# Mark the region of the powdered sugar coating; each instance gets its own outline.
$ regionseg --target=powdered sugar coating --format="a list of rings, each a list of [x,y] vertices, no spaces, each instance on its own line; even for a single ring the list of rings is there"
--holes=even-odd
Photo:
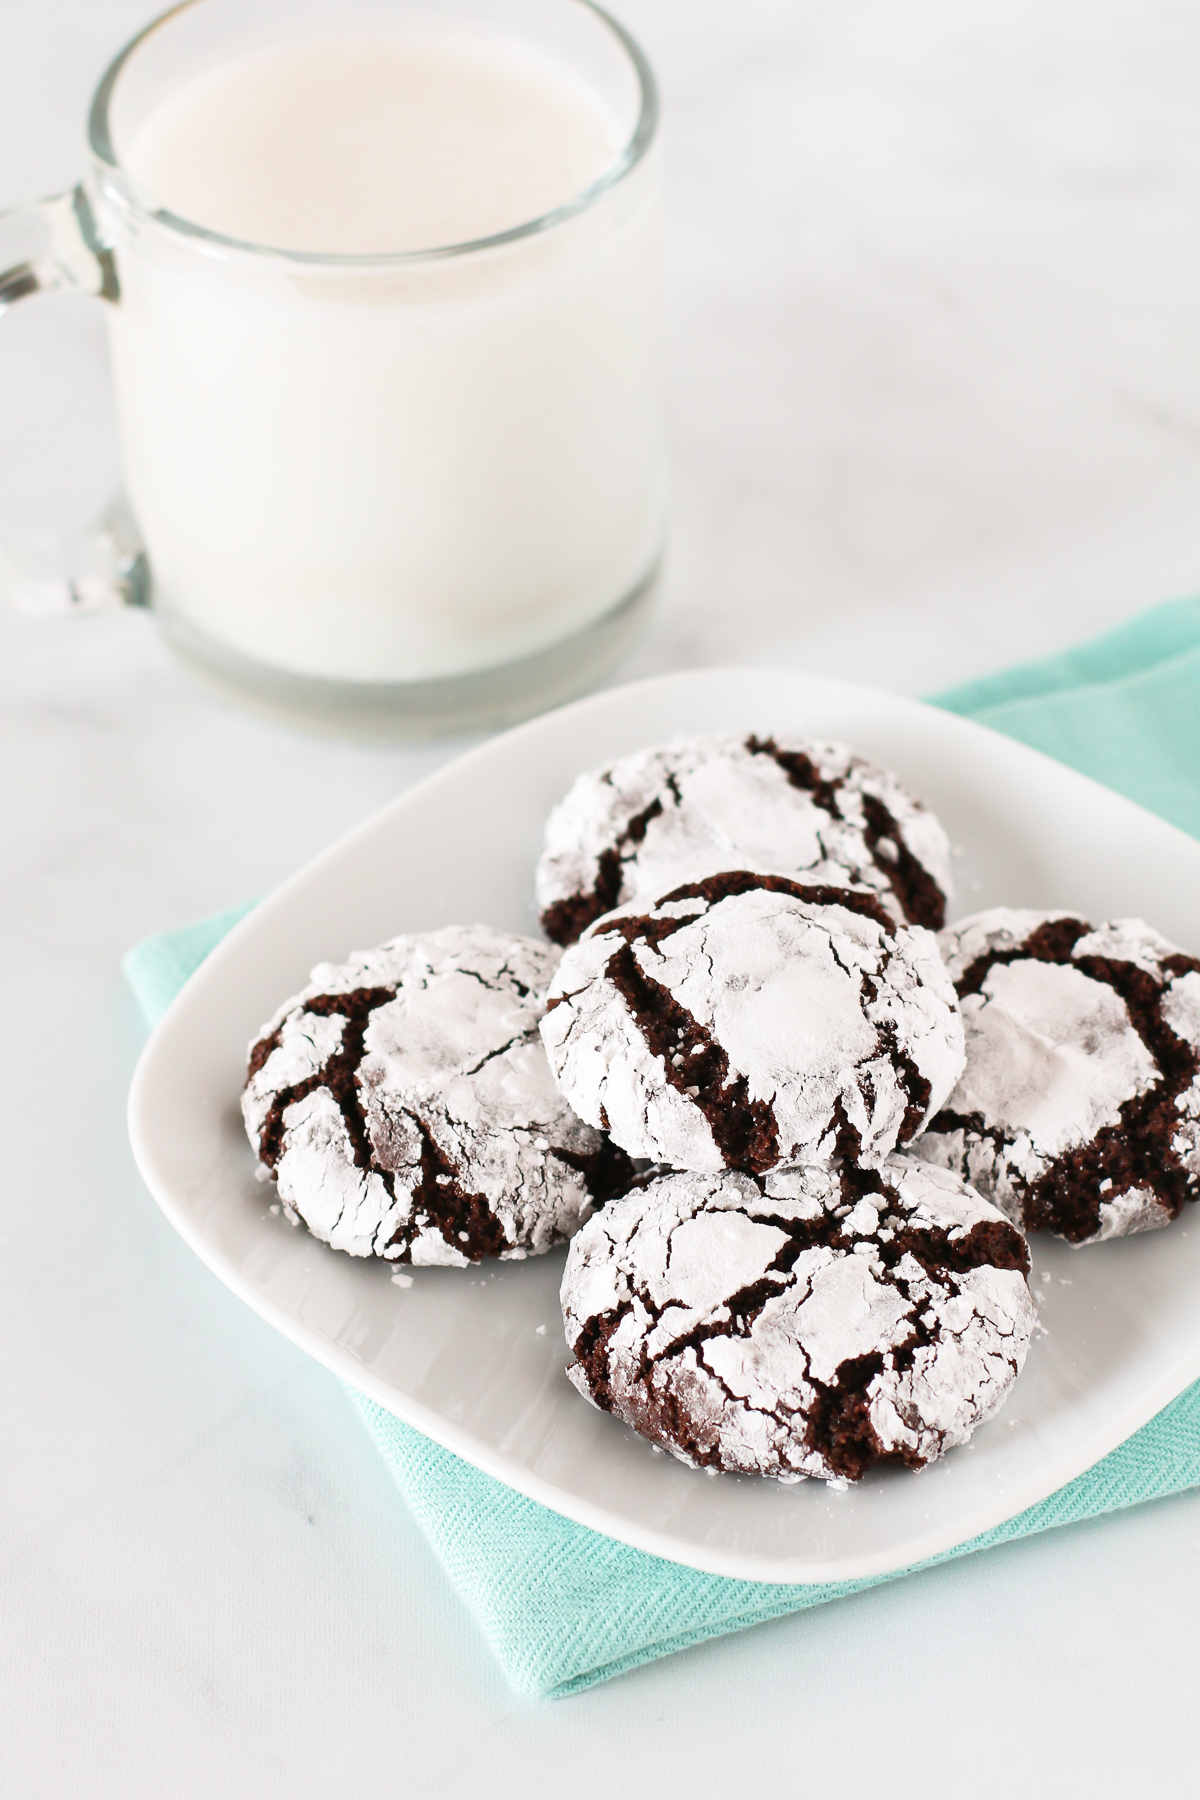
[[[609,914],[565,952],[548,995],[542,1034],[556,1079],[579,1116],[604,1129],[630,1154],[701,1172],[737,1167],[755,1170],[851,1155],[874,1164],[913,1135],[948,1096],[963,1066],[963,1039],[953,991],[930,931],[894,925],[873,898],[748,872],[726,872]]]
[[[866,885],[898,920],[940,927],[951,886],[949,843],[937,818],[890,774],[839,744],[805,740],[708,735],[674,739],[580,776],[550,816],[536,879],[538,905],[547,934],[560,943],[571,943],[587,925],[612,908],[701,876],[736,867],[797,874],[817,883]]]
[[[813,1168],[772,1174],[760,1183],[745,1175],[670,1174],[596,1214],[570,1246],[561,1294],[573,1383],[581,1393],[687,1463],[790,1479],[802,1476],[856,1479],[885,1456],[917,1469],[959,1443],[1000,1406],[1023,1364],[1034,1322],[1024,1239],[958,1178],[901,1154],[884,1161],[875,1179],[848,1168]]]
[[[1049,1228],[1078,1245],[1159,1227],[1177,1217],[1185,1199],[1200,1197],[1200,965],[1139,919],[1122,919],[1094,927],[1070,913],[990,909],[943,932],[939,941],[960,995],[967,1045],[966,1069],[946,1107],[914,1149],[923,1157],[960,1172],[1026,1229]]]
[[[250,1140],[275,1178],[286,1211],[327,1243],[357,1256],[377,1255],[390,1261],[463,1265],[489,1253],[511,1258],[544,1251],[572,1234],[592,1208],[589,1184],[619,1173],[603,1137],[574,1116],[554,1086],[538,1033],[545,991],[559,953],[539,943],[477,925],[394,939],[337,965],[319,965],[304,991],[283,1005],[253,1048],[242,1108]]]

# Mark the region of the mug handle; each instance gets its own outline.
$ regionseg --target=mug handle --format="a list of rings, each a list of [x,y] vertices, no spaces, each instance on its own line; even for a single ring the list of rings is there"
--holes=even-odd
[[[147,562],[126,502],[119,496],[92,527],[50,546],[45,557],[20,556],[0,543],[0,598],[26,612],[48,615],[104,611],[127,605],[148,605],[149,585]],[[68,288],[116,302],[120,289],[112,252],[101,243],[86,192],[78,186],[35,205],[0,213],[0,316],[15,302],[40,292]]]

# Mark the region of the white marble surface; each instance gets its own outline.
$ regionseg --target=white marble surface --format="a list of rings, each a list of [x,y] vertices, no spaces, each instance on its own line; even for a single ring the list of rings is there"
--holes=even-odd
[[[680,1656],[569,1702],[530,1704],[511,1695],[332,1381],[225,1293],[175,1238],[138,1182],[124,1138],[123,1097],[142,1031],[116,965],[132,940],[256,893],[453,749],[340,745],[262,722],[201,691],[169,661],[144,617],[48,624],[0,617],[4,1180],[0,1209],[0,1792],[7,1796],[458,1794],[774,1791],[986,1795],[1193,1791],[1199,1494],[1035,1540]],[[678,488],[668,593],[627,674],[722,660],[804,665],[917,692],[1055,647],[1200,584],[1200,13],[1165,0],[1016,0],[1004,8],[942,3],[626,0],[664,79],[670,129],[672,386]],[[59,298],[15,309],[0,331],[0,525],[28,530],[82,515],[103,496],[114,466],[97,308]],[[66,184],[77,173],[83,106],[106,55],[143,17],[143,0],[2,0],[0,21],[0,204]]]

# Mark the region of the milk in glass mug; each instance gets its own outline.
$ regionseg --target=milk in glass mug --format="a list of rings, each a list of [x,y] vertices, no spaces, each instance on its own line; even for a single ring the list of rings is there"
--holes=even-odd
[[[637,44],[591,0],[189,0],[147,28],[112,62],[91,103],[86,179],[70,194],[0,217],[0,306],[55,285],[96,293],[107,309],[126,499],[76,563],[37,583],[6,561],[6,586],[21,598],[78,605],[150,604],[177,652],[247,694],[289,710],[410,730],[509,721],[584,688],[620,655],[650,601],[663,553],[667,476],[662,387],[661,217],[655,81]]]

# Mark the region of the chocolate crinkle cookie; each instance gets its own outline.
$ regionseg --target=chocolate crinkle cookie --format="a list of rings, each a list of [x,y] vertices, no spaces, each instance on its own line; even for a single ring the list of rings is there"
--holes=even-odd
[[[868,886],[898,920],[937,929],[944,923],[946,898],[951,890],[949,842],[939,820],[889,773],[858,756],[843,745],[787,738],[706,734],[641,751],[579,778],[549,818],[535,884],[542,925],[550,939],[567,945],[600,916],[636,898],[660,893],[684,880],[736,867],[802,875],[811,882]]]
[[[573,1109],[633,1156],[694,1171],[750,1170],[847,1156],[874,1163],[911,1138],[948,1097],[963,1066],[962,1024],[933,933],[896,924],[873,895],[747,871],[726,871],[607,915],[565,952],[551,986],[541,1030],[554,1074]]]
[[[1096,927],[1069,913],[992,909],[944,931],[940,942],[961,1003],[968,1061],[955,1091],[915,1148],[922,1157],[958,1171],[1026,1230],[1049,1230],[1077,1246],[1166,1225],[1200,1193],[1200,960],[1182,953],[1139,919],[1120,919]]]
[[[789,1480],[804,1476],[855,1480],[885,1459],[917,1469],[963,1441],[1000,1406],[1024,1362],[1034,1321],[1024,1236],[956,1176],[900,1154],[872,1173],[850,1165],[777,1172],[759,1182],[743,1174],[670,1173],[594,1216],[570,1246],[561,1294],[573,1385],[586,1397],[686,1463]]]
[[[559,957],[547,946],[479,925],[398,938],[338,965],[320,965],[303,993],[285,1003],[252,1048],[242,1107],[248,1134],[290,1217],[339,1250],[405,1263],[466,1265],[489,1255],[519,1259],[572,1236],[596,1202],[621,1189],[633,1171],[628,1158],[575,1116],[556,1090],[538,1034],[544,991]]]

